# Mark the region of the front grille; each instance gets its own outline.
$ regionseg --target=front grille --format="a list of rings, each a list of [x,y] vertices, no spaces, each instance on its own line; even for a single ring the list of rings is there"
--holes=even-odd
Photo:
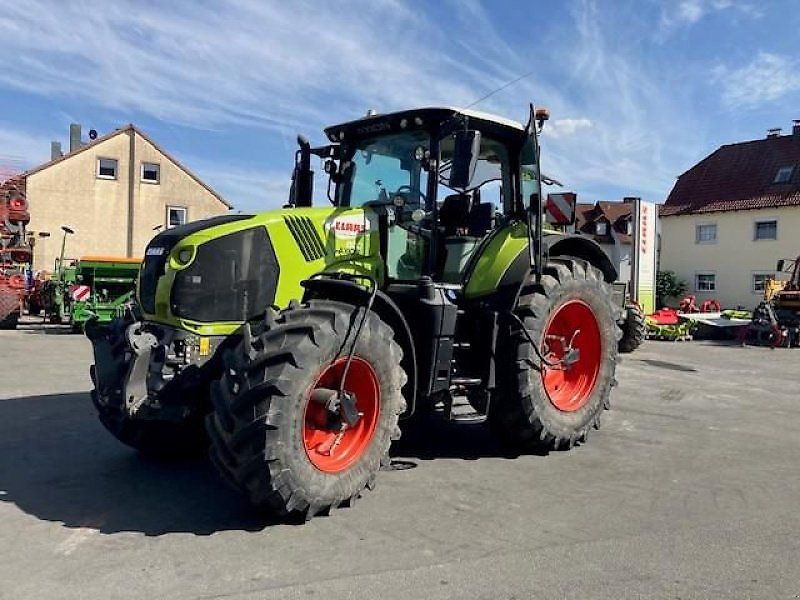
[[[164,275],[166,262],[170,252],[179,241],[192,234],[214,226],[251,218],[251,215],[239,215],[227,214],[196,221],[164,231],[155,236],[148,245],[140,272],[138,284],[138,294],[139,302],[144,312],[151,314],[155,313],[156,292],[159,279]]]
[[[260,315],[273,303],[279,274],[278,263],[269,237],[264,227],[255,227],[218,238],[198,246],[195,258],[191,265],[176,274],[171,296],[172,313],[177,316],[202,322],[243,321]]]
[[[312,221],[307,217],[284,216],[285,222],[288,228],[296,242],[305,260],[309,262],[322,258],[325,253],[325,248],[322,240],[313,225]]]

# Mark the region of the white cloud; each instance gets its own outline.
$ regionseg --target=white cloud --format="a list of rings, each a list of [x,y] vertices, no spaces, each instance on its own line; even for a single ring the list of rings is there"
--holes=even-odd
[[[673,0],[667,0],[662,7],[659,28],[661,34],[668,34],[678,29],[694,25],[709,14],[726,11],[737,16],[745,16],[751,18],[761,17],[761,10],[757,5],[742,1],[724,0],[682,0],[676,4]]]
[[[798,61],[785,56],[765,52],[761,52],[748,64],[738,69],[731,69],[727,67],[718,67],[715,72],[715,79],[722,84],[722,100],[729,107],[754,108],[764,103],[774,101],[793,91],[800,90],[800,73]]]
[[[45,136],[24,131],[17,128],[4,125],[0,122],[0,172],[7,174],[20,172],[37,165],[49,159],[49,153],[50,145],[49,141]],[[0,174],[0,180],[4,176]]]
[[[214,4],[162,3],[155,12],[129,0],[110,3],[56,3],[30,0],[6,7],[0,17],[0,37],[15,40],[16,53],[0,53],[0,84],[49,97],[65,96],[126,115],[133,113],[199,128],[230,130],[234,125],[271,129],[290,141],[282,151],[291,163],[294,131],[314,134],[322,125],[359,116],[369,107],[382,111],[427,104],[466,105],[534,68],[534,73],[487,100],[478,107],[525,121],[529,99],[552,108],[553,119],[546,128],[544,170],[577,190],[618,188],[624,194],[664,198],[675,177],[696,157],[699,135],[686,121],[690,112],[649,58],[620,45],[620,33],[613,18],[605,21],[592,2],[577,2],[572,31],[558,31],[559,41],[567,34],[571,44],[548,43],[546,30],[512,49],[506,37],[493,29],[491,16],[480,2],[451,0],[450,18],[446,27],[410,4],[389,0],[355,0],[351,3],[285,2],[258,0],[227,0]],[[287,197],[290,173],[272,167],[261,170],[188,159],[184,162],[240,209],[276,207]],[[702,2],[703,10],[723,10],[724,0]],[[692,8],[686,7],[683,19],[692,18]]]
[[[290,184],[291,173],[276,172],[268,169],[244,168],[235,165],[209,161],[206,159],[189,157],[181,162],[191,169],[202,180],[210,186],[238,210],[245,212],[261,211],[279,208],[287,202]]]
[[[558,47],[554,56],[546,59],[560,65],[565,76],[557,86],[543,88],[545,102],[551,109],[555,134],[546,125],[543,141],[543,170],[577,192],[586,201],[620,199],[624,196],[640,196],[650,200],[663,200],[674,183],[676,176],[694,162],[705,149],[701,126],[697,127],[686,97],[675,93],[662,65],[652,57],[639,52],[637,44],[620,44],[618,34],[612,25],[615,15],[601,12],[592,1],[578,3],[573,12],[575,27],[569,47]],[[559,123],[558,115],[581,115],[574,118],[563,118],[564,124]],[[638,32],[627,31],[629,39]]]
[[[565,119],[556,119],[548,123],[548,124],[543,134],[556,138],[560,138],[572,136],[581,129],[590,128],[594,125],[591,120],[587,118],[567,118]]]
[[[705,12],[703,3],[698,0],[685,0],[679,4],[677,12],[677,20],[690,24],[692,24],[700,20]]]
[[[160,5],[157,11],[144,10],[135,2],[73,4],[33,1],[7,6],[0,18],[0,36],[15,40],[16,53],[0,52],[0,82],[15,88],[44,95],[66,95],[123,111],[134,110],[171,122],[211,128],[234,124],[293,130],[306,123],[320,124],[334,113],[351,118],[353,106],[387,109],[427,102],[465,102],[475,94],[469,84],[477,75],[458,60],[425,51],[429,42],[443,41],[445,33],[403,3],[383,1],[358,2],[343,4],[263,2],[259,0],[232,0],[206,5],[175,3]]]

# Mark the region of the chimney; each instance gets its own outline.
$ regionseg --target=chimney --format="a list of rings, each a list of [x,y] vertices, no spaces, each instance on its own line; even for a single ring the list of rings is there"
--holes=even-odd
[[[61,145],[61,143],[57,141],[51,141],[51,160],[55,160],[63,156]]]
[[[778,127],[776,128],[771,128],[767,130],[767,138],[775,138],[780,137],[782,129],[782,128]]]
[[[69,149],[70,153],[80,148],[82,144],[81,141],[81,124],[72,123],[70,126],[70,145]]]
[[[792,135],[796,136],[800,136],[800,119],[793,119]]]
[[[623,203],[628,204],[634,203],[634,202],[640,198],[636,197],[624,197],[623,199]]]

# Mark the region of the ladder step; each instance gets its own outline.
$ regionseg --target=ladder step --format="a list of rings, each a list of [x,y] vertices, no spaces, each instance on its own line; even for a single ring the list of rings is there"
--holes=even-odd
[[[451,379],[451,384],[454,385],[472,386],[482,384],[482,379],[478,378],[458,377]]]
[[[473,411],[474,412],[462,413],[455,413],[450,415],[450,421],[464,423],[481,423],[487,421],[487,416],[484,414]]]

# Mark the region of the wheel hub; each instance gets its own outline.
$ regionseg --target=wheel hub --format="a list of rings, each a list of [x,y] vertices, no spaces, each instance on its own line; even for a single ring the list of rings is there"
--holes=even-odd
[[[339,389],[347,358],[339,358],[324,368],[313,386],[308,398],[302,427],[303,440],[306,453],[312,464],[321,471],[332,473],[344,471],[358,461],[368,449],[375,433],[380,411],[380,391],[377,375],[367,360],[354,356],[348,370],[341,395]]]
[[[595,387],[599,373],[602,347],[599,324],[592,308],[581,300],[569,300],[557,308],[551,316],[546,326],[542,349],[542,354],[550,365],[543,364],[541,374],[544,388],[552,405],[563,412],[577,411],[587,403]]]

